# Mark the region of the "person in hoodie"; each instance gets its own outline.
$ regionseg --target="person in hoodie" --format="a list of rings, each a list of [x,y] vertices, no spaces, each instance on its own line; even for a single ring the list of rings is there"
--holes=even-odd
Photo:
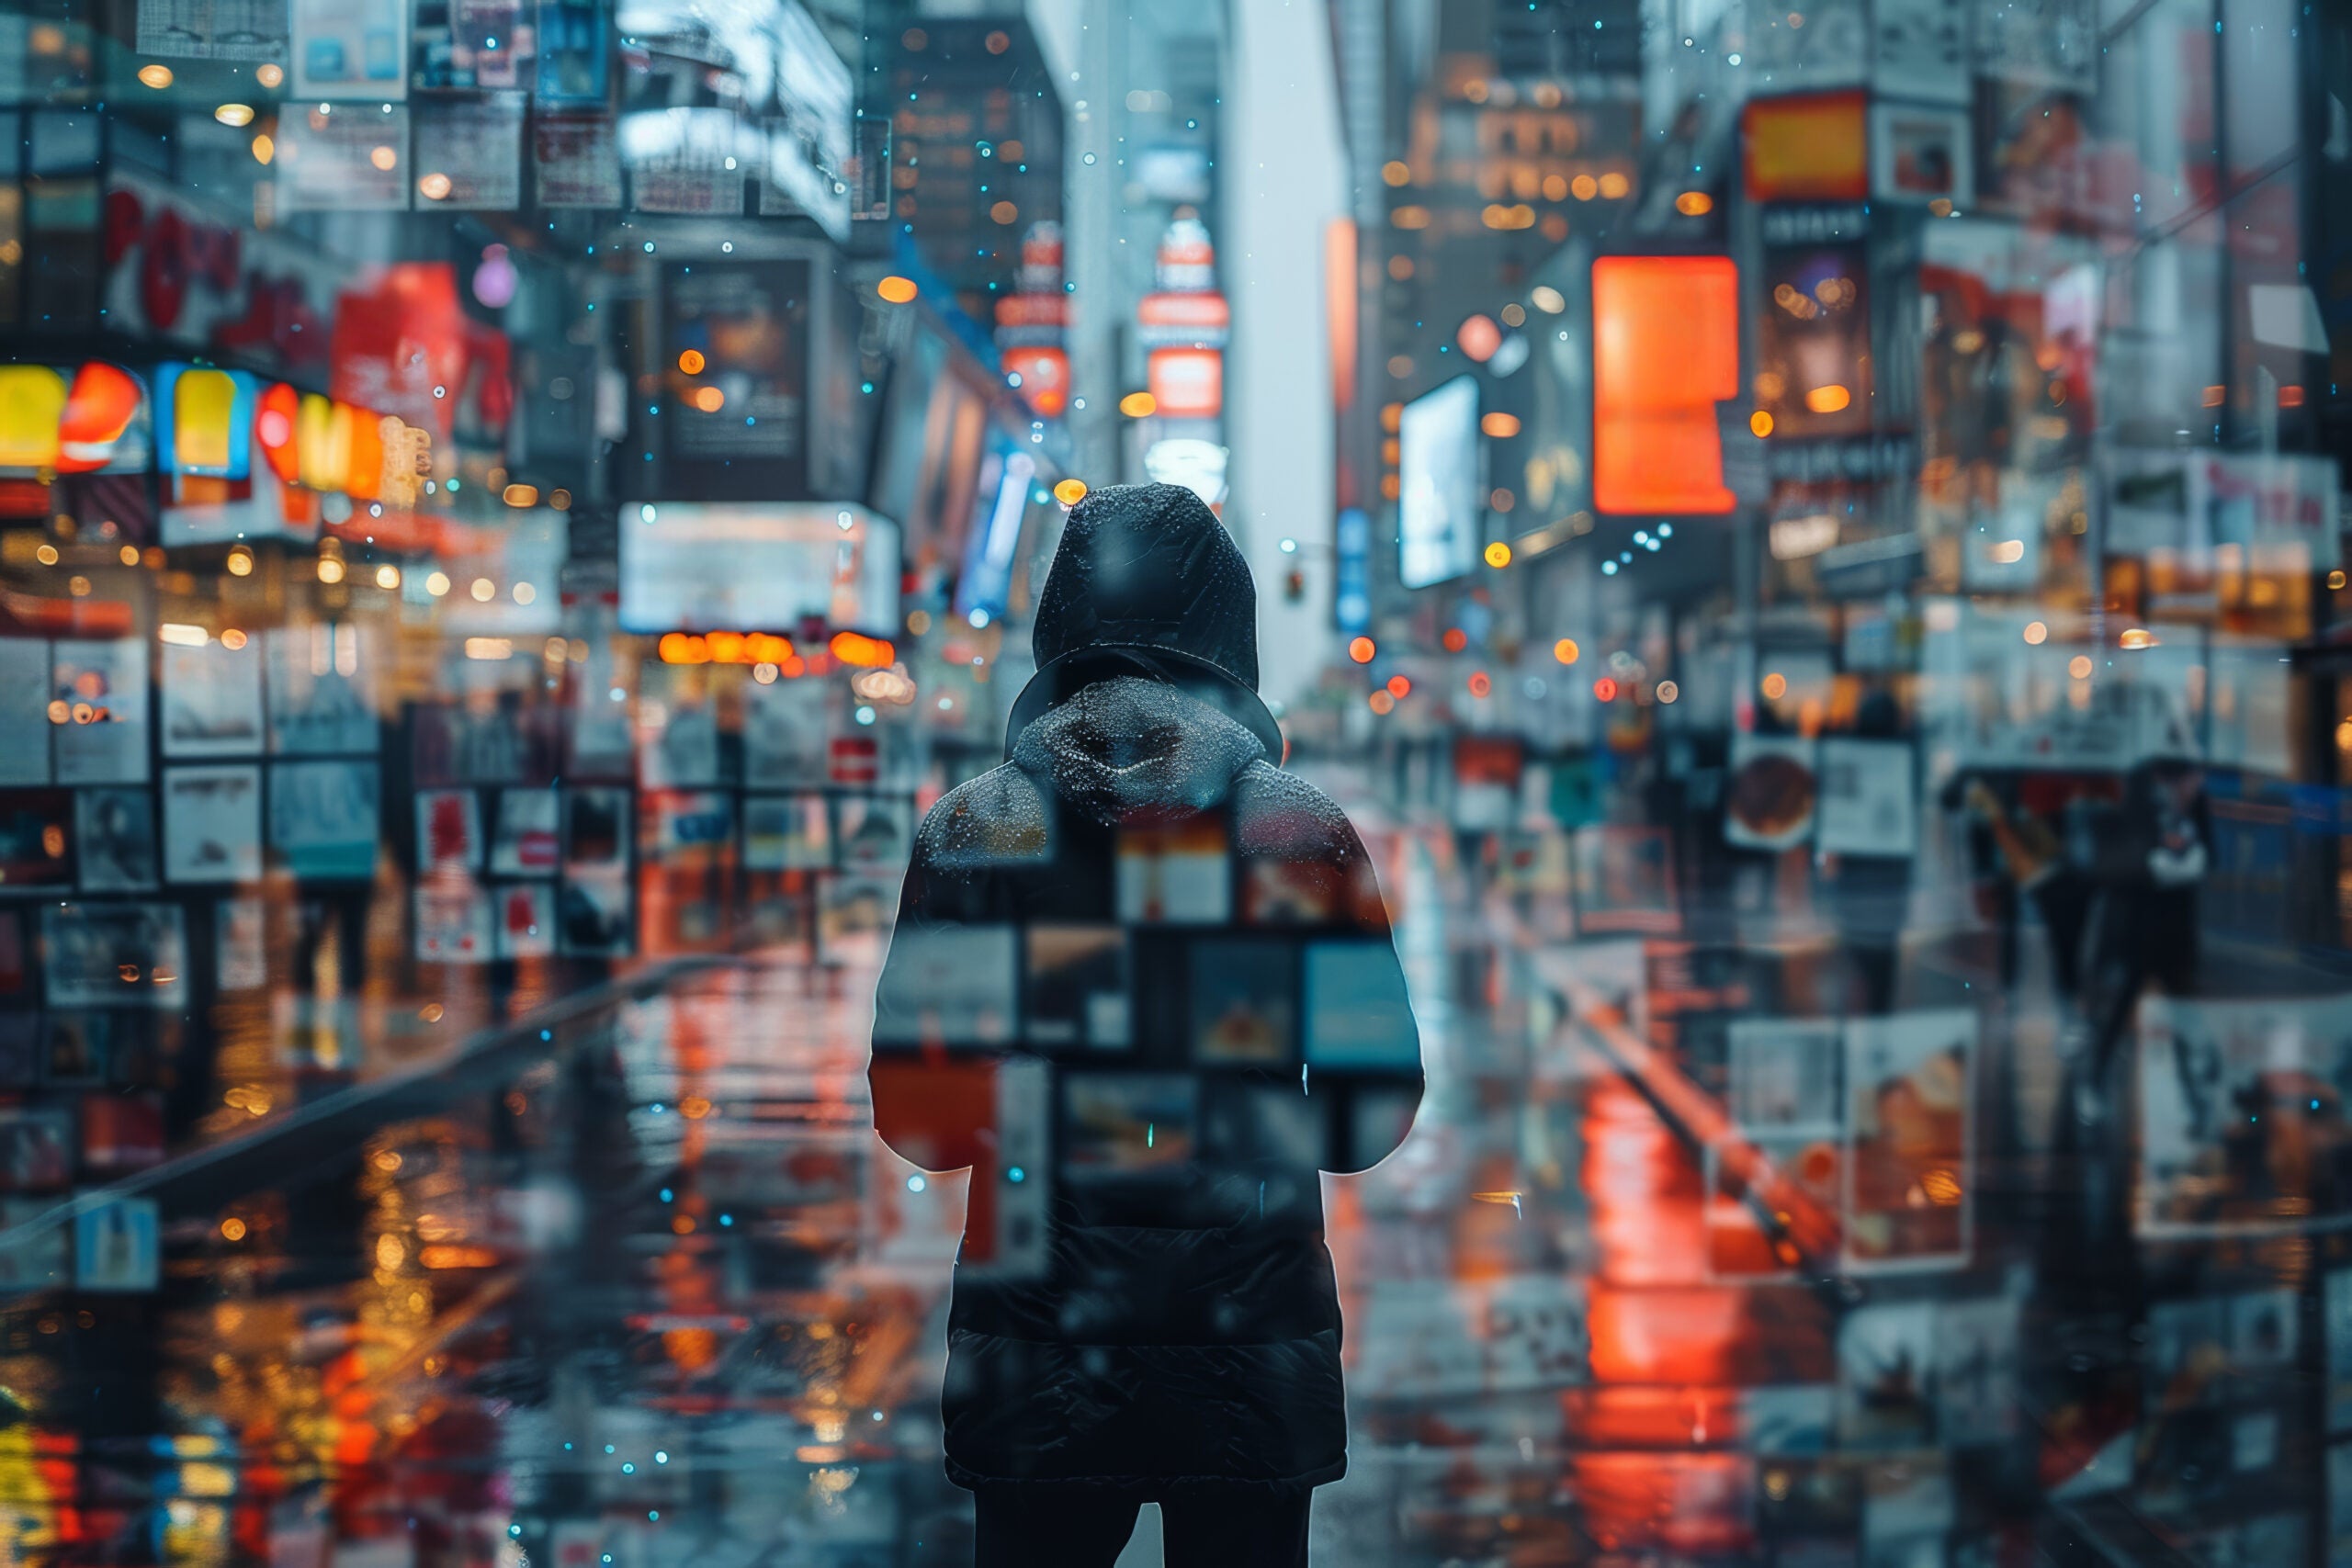
[[[944,795],[920,828],[876,1001],[870,1082],[877,1132],[898,1154],[927,1170],[971,1169],[971,1199],[951,1303],[943,1410],[949,1479],[974,1492],[979,1564],[1112,1564],[1148,1500],[1162,1506],[1167,1562],[1233,1568],[1305,1563],[1311,1491],[1345,1471],[1340,1308],[1325,1243],[1319,1173],[1364,1171],[1402,1142],[1422,1091],[1418,1032],[1371,864],[1351,823],[1326,796],[1281,768],[1284,742],[1256,691],[1255,591],[1246,562],[1220,523],[1190,490],[1158,485],[1097,490],[1072,512],[1040,598],[1033,636],[1038,671],[1012,709],[1004,764]]]

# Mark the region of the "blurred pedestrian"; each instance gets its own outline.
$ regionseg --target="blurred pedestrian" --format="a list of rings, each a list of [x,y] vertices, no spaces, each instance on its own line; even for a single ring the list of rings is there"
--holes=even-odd
[[[1902,939],[1908,911],[1913,854],[1846,852],[1824,857],[1823,876],[1827,903],[1839,935],[1840,945],[1851,959],[1864,1012],[1874,1016],[1893,1011],[1897,996]],[[1888,692],[1874,689],[1864,695],[1847,731],[1853,739],[1909,743],[1899,706]],[[1911,776],[1908,751],[1900,755],[1906,782]]]

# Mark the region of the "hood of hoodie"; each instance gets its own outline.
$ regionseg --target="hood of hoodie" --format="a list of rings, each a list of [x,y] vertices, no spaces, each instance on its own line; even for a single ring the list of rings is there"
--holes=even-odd
[[[1035,659],[1041,669],[1066,655],[1094,648],[1130,648],[1163,650],[1202,664],[1253,693],[1259,677],[1254,584],[1246,561],[1227,529],[1195,493],[1179,485],[1110,486],[1091,492],[1072,511],[1039,599],[1032,637]]]
[[[1114,676],[1079,690],[1025,728],[1015,744],[1012,761],[1066,804],[1107,825],[1170,812],[1207,809],[1225,799],[1240,771],[1265,753],[1263,746],[1243,725],[1175,686],[1136,676]]]

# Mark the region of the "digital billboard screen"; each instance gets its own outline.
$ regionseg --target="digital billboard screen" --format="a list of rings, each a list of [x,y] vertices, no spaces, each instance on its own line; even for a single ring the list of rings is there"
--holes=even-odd
[[[733,630],[790,631],[805,619],[820,619],[829,626],[887,636],[899,630],[899,535],[896,523],[848,503],[711,504],[667,502],[624,510],[619,540],[620,626],[630,632]]]
[[[1399,509],[1400,581],[1408,589],[1430,586],[1469,572],[1476,563],[1483,532],[1484,506],[1480,470],[1478,389],[1475,378],[1464,374],[1405,405],[1399,426],[1400,504]]]

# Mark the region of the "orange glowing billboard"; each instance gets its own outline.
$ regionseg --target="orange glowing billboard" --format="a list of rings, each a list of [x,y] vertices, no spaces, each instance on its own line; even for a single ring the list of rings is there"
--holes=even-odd
[[[1222,354],[1214,348],[1183,347],[1153,349],[1147,360],[1148,388],[1155,400],[1159,415],[1179,418],[1216,418],[1222,412]]]
[[[1592,461],[1594,505],[1602,513],[1645,515],[1726,513],[1735,506],[1735,495],[1724,485],[1716,404],[1738,395],[1737,273],[1727,256],[1603,256],[1591,266],[1594,426]]]
[[[1742,114],[1742,141],[1747,195],[1755,201],[1860,201],[1870,196],[1866,96],[1856,90],[1750,101]]]
[[[1324,246],[1327,338],[1329,349],[1334,406],[1343,412],[1352,408],[1355,400],[1359,347],[1358,233],[1352,220],[1342,219],[1327,223]]]

